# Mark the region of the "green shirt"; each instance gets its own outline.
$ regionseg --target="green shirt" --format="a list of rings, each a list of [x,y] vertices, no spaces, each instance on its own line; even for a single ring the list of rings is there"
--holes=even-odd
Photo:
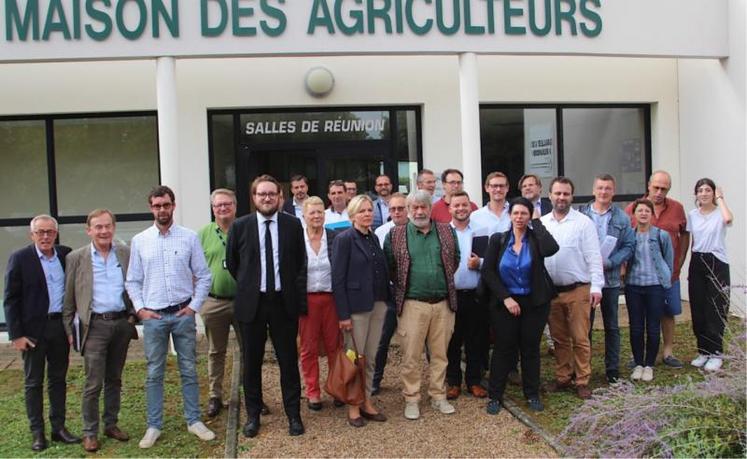
[[[408,221],[407,226],[407,243],[410,261],[406,298],[419,299],[444,297],[448,296],[447,284],[441,254],[441,244],[436,230],[432,222],[430,231],[425,234],[418,230],[416,226]],[[384,249],[390,266],[394,267],[393,271],[397,272],[391,245],[391,232],[386,237]],[[459,260],[459,248],[456,244],[456,256]]]
[[[214,221],[199,230],[198,234],[205,256],[207,263],[212,275],[212,281],[210,294],[221,297],[234,297],[236,293],[236,283],[225,265],[227,236]]]

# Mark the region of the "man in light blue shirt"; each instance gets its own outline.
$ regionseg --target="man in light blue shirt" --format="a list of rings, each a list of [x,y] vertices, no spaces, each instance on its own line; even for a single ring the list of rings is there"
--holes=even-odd
[[[471,220],[475,223],[487,229],[489,235],[497,232],[504,232],[508,230],[510,226],[509,211],[509,203],[505,200],[509,189],[509,184],[507,176],[501,172],[497,171],[488,174],[485,181],[484,188],[488,194],[490,199],[488,204],[472,213]]]
[[[211,440],[216,436],[200,421],[199,392],[196,368],[196,337],[195,318],[207,296],[211,285],[211,274],[207,265],[201,245],[195,232],[173,223],[173,215],[176,204],[173,191],[164,185],[152,189],[148,198],[151,211],[155,218],[155,224],[134,237],[131,246],[130,266],[127,276],[126,287],[138,316],[143,321],[144,343],[148,369],[146,384],[147,408],[147,431],[138,446],[150,449],[161,434],[163,417],[163,382],[169,339],[172,335],[180,370],[184,403],[184,413],[189,431],[203,440]]]
[[[447,399],[456,399],[461,393],[462,374],[461,365],[461,348],[464,343],[466,359],[466,367],[464,377],[467,389],[474,397],[483,398],[487,396],[487,391],[480,385],[482,365],[482,358],[486,351],[488,328],[488,315],[484,304],[477,300],[476,290],[480,276],[481,259],[471,250],[474,237],[488,236],[487,229],[469,220],[472,212],[469,196],[466,192],[460,191],[452,195],[449,207],[452,218],[451,224],[456,233],[459,245],[460,259],[458,268],[454,275],[454,281],[457,292],[457,307],[454,330],[447,350],[448,364],[446,372],[447,390]]]

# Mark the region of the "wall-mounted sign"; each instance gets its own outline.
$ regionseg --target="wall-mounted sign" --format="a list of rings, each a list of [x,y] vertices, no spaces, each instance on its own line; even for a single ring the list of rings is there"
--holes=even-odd
[[[260,113],[246,114],[240,116],[242,135],[248,143],[291,142],[366,140],[381,140],[390,138],[390,117],[388,111],[325,111],[321,112]]]
[[[291,0],[0,0],[0,61],[16,61],[137,58],[165,56],[186,57],[224,56],[366,54],[489,53],[690,56],[724,57],[728,54],[727,0]]]

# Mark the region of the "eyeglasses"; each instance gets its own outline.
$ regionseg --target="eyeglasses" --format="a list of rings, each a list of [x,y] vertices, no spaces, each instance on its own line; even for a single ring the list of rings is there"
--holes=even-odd
[[[173,203],[165,203],[163,204],[153,204],[149,207],[154,210],[159,210],[163,209],[164,210],[168,210],[172,208],[173,207]]]
[[[57,230],[51,229],[53,230],[34,230],[33,233],[34,234],[41,237],[46,236],[54,236],[57,234]]]
[[[495,189],[497,188],[500,189],[508,187],[508,185],[506,184],[488,184],[488,188]]]
[[[229,208],[233,206],[234,205],[232,202],[229,202],[225,203],[217,203],[212,205],[213,208]]]
[[[256,191],[255,196],[261,199],[265,199],[270,198],[268,199],[273,199],[279,196],[279,193],[275,192],[257,192]]]
[[[463,184],[463,181],[459,180],[453,180],[444,182],[450,185],[459,185]]]
[[[389,209],[390,213],[395,212],[402,212],[406,210],[407,209],[403,206],[399,207],[401,206],[393,207],[395,206],[390,206]]]

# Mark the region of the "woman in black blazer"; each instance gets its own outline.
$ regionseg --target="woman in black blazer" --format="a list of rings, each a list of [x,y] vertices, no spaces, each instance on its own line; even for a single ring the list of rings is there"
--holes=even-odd
[[[530,220],[534,209],[533,204],[524,197],[512,199],[509,209],[511,228],[506,232],[493,234],[490,238],[482,269],[482,281],[489,296],[489,313],[495,336],[495,344],[491,361],[488,414],[497,414],[500,410],[508,373],[513,367],[516,355],[520,353],[523,391],[531,410],[542,411],[544,407],[539,399],[540,365],[540,339],[549,314],[550,301],[555,295],[554,285],[545,271],[544,258],[555,254],[559,249],[558,244],[538,219]]]
[[[332,259],[332,286],[339,319],[339,327],[344,330],[351,331],[357,345],[359,354],[364,355],[366,359],[366,401],[360,406],[348,406],[348,423],[354,427],[361,427],[366,424],[363,418],[375,421],[383,422],[387,419],[373,404],[370,399],[376,355],[386,314],[387,302],[390,296],[385,257],[379,241],[371,228],[373,217],[373,205],[369,196],[359,195],[351,199],[346,210],[353,225],[336,236],[333,244]]]

